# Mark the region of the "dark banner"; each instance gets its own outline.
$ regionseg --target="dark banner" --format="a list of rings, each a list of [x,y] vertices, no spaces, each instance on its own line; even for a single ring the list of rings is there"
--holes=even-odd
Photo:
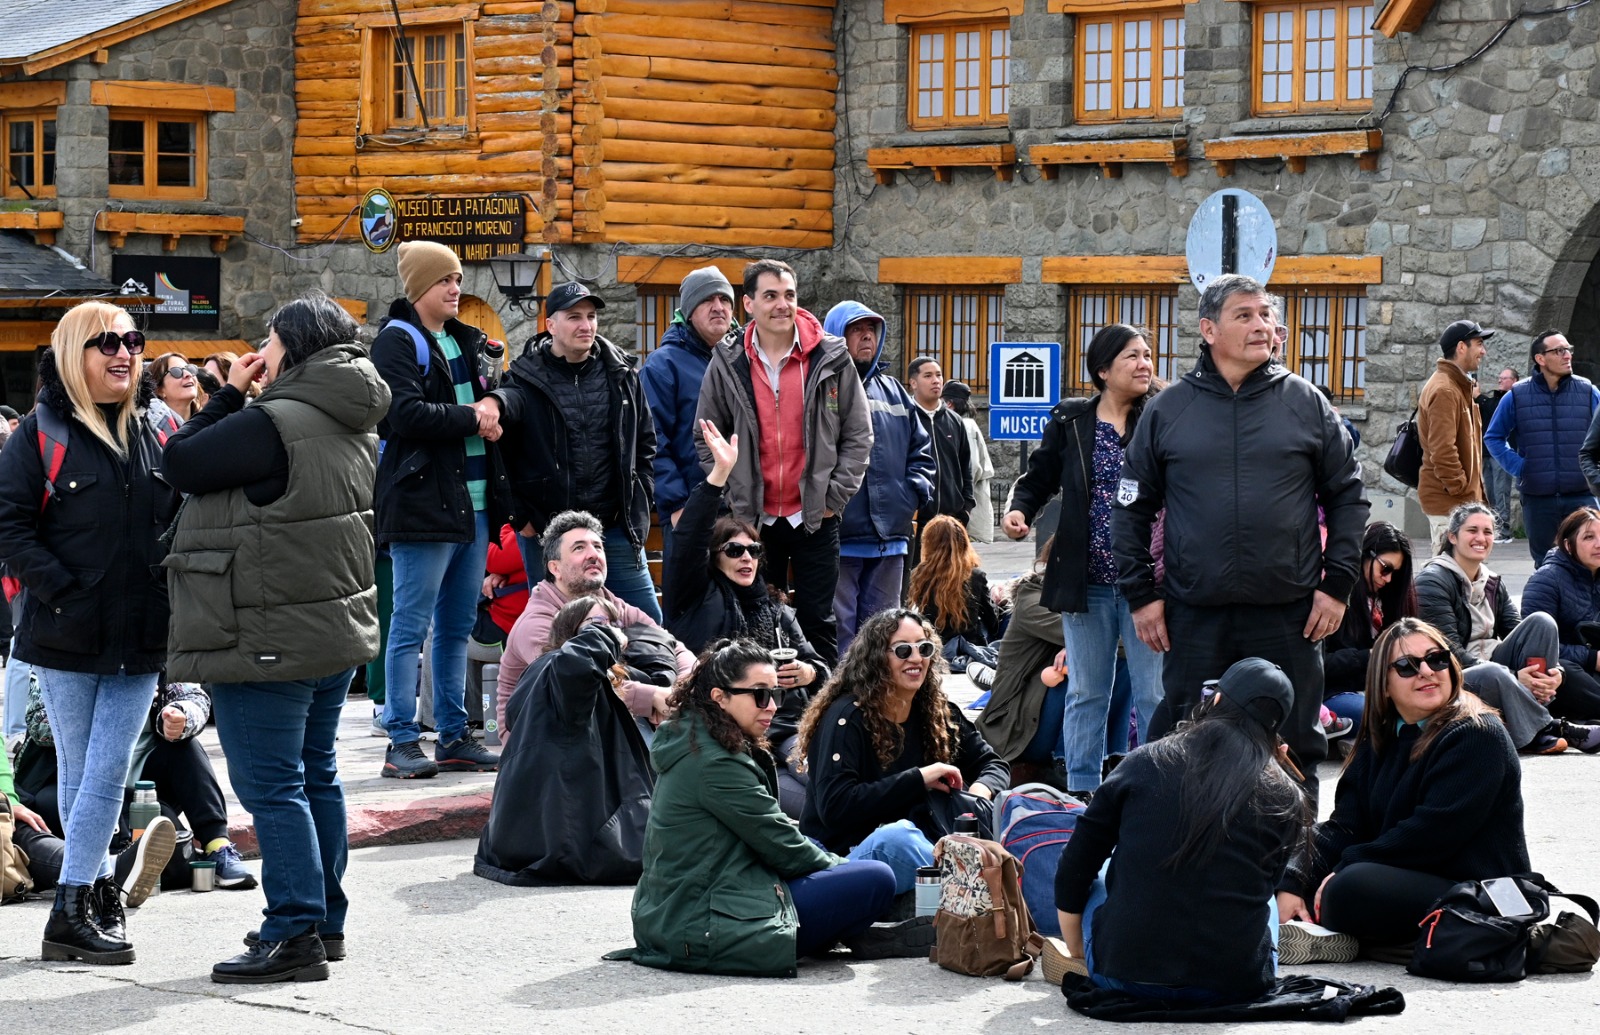
[[[215,329],[219,328],[220,258],[206,258],[115,254],[113,258],[113,280],[120,285],[131,279],[141,286],[139,294],[155,296],[159,301],[153,306],[132,306],[129,310],[139,314],[146,329]]]
[[[364,243],[373,251],[385,251],[399,241],[430,240],[449,246],[466,263],[522,251],[525,226],[525,196],[513,194],[469,196],[446,196],[396,197],[379,188],[364,196],[361,214],[361,227]]]

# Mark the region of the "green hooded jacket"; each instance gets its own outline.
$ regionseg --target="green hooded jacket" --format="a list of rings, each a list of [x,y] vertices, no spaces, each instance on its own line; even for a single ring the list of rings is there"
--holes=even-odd
[[[644,873],[636,888],[632,910],[636,946],[629,955],[636,963],[669,969],[743,975],[795,977],[798,917],[785,882],[844,862],[805,838],[778,805],[773,760],[765,751],[733,753],[716,742],[698,714],[690,713],[662,724],[653,741],[650,758],[659,774],[644,846]]]

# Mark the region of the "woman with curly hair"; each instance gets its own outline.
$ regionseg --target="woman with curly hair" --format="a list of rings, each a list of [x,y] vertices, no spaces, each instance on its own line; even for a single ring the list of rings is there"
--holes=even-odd
[[[898,894],[913,889],[916,868],[933,864],[932,842],[953,830],[955,815],[969,811],[986,818],[993,794],[1009,786],[1009,767],[943,692],[939,637],[930,623],[914,610],[896,609],[880,613],[863,624],[834,677],[811,704],[801,724],[797,751],[806,758],[811,782],[800,831],[854,860],[879,858],[894,869]]]
[[[988,689],[993,683],[996,652],[990,645],[1001,637],[1001,623],[989,593],[987,578],[980,566],[982,560],[972,547],[966,528],[952,516],[940,515],[933,518],[923,531],[921,561],[913,571],[908,592],[908,603],[928,618],[943,641],[942,652],[952,671],[965,672],[979,688]]]
[[[701,656],[692,674],[678,685],[670,701],[675,716],[658,729],[650,755],[660,775],[646,833],[643,872],[631,905],[636,946],[624,954],[636,963],[669,969],[768,976],[795,976],[798,958],[825,953],[842,940],[864,959],[881,957],[897,925],[874,926],[873,921],[890,907],[894,885],[893,873],[883,862],[847,862],[804,837],[779,809],[775,768],[765,739],[777,705],[777,675],[767,648],[747,640],[721,641]]]

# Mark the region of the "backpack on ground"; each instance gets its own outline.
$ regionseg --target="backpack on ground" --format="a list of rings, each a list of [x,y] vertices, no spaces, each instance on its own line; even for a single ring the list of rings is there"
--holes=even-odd
[[[9,902],[23,898],[32,889],[32,879],[28,869],[29,859],[27,854],[13,842],[15,819],[10,799],[0,791],[0,903]]]
[[[945,969],[973,976],[1001,976],[1010,981],[1020,980],[1030,973],[1043,946],[1021,894],[1019,862],[998,843],[954,833],[941,838],[933,852],[942,872],[941,900],[935,919],[936,944],[929,957]]]
[[[1527,911],[1503,916],[1484,881],[1462,881],[1445,892],[1419,924],[1420,934],[1407,970],[1415,975],[1459,982],[1512,982],[1521,980],[1529,973],[1584,972],[1592,969],[1600,952],[1600,933],[1594,926],[1600,918],[1600,906],[1589,896],[1565,894],[1536,873],[1509,876],[1526,903]],[[1549,898],[1553,895],[1569,899],[1589,914],[1588,919],[1566,911],[1552,924],[1543,923],[1549,915]]]
[[[1021,894],[1039,935],[1055,937],[1060,935],[1059,917],[1055,907],[1054,886],[1056,871],[1061,857],[1085,806],[1046,784],[1026,784],[1005,793],[997,806],[999,843],[1019,861]]]

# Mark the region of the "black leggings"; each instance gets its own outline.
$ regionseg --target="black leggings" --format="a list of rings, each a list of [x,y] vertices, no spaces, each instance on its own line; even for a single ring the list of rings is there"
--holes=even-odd
[[[1600,719],[1600,680],[1580,665],[1564,661],[1561,665],[1564,680],[1547,709],[1555,716],[1577,722],[1593,722]]]
[[[1354,935],[1362,941],[1385,945],[1398,945],[1413,942],[1418,935],[1418,925],[1435,903],[1456,881],[1435,875],[1376,863],[1356,863],[1338,872],[1323,889],[1319,922],[1330,929]]]
[[[153,748],[141,771],[140,778],[154,782],[165,812],[181,814],[202,846],[214,839],[228,837],[228,817],[226,801],[206,751],[196,738],[172,742],[156,736]],[[170,816],[176,823],[178,816],[174,814]]]

